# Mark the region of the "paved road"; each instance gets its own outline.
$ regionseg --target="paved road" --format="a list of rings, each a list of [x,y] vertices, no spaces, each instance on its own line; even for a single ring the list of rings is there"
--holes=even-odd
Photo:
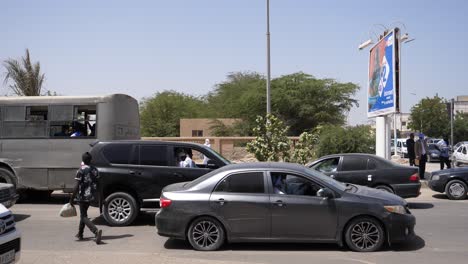
[[[94,220],[104,231],[104,244],[96,246],[91,239],[81,242],[75,241],[74,236],[77,230],[77,218],[59,218],[58,212],[62,204],[66,203],[66,198],[58,194],[45,202],[18,204],[12,208],[23,235],[22,252],[22,263],[110,263],[114,264],[123,263],[284,263],[433,263],[453,262],[465,263],[468,258],[468,238],[467,234],[468,216],[468,201],[448,201],[444,195],[432,193],[429,189],[425,189],[420,197],[408,200],[417,219],[416,232],[418,236],[414,241],[378,252],[367,254],[351,252],[336,245],[298,244],[236,244],[227,246],[220,252],[198,252],[191,250],[187,242],[167,239],[157,235],[154,225],[154,213],[146,213],[139,217],[135,226],[118,228],[106,226],[95,208],[91,209],[89,216],[98,218]],[[91,232],[84,235],[91,237]]]

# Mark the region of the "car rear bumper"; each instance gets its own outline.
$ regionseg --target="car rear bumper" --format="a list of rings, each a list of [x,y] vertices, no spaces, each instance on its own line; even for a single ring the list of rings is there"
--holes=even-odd
[[[395,192],[395,194],[403,198],[408,198],[417,197],[420,195],[421,183],[419,182],[417,183],[399,184],[395,184],[391,185]]]
[[[155,217],[155,223],[157,230],[158,235],[168,237],[180,239],[185,239],[185,234],[186,222],[183,217],[176,217],[172,214],[170,215],[164,212],[164,210],[159,210]]]
[[[416,222],[414,215],[410,214],[391,214],[388,219],[387,232],[388,230],[388,239],[389,243],[397,243],[406,241],[413,238],[415,236],[414,229]]]

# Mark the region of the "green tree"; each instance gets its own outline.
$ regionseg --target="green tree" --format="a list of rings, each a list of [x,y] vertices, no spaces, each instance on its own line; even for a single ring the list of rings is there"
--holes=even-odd
[[[320,125],[344,125],[346,121],[346,115],[354,105],[358,105],[357,100],[352,98],[359,89],[358,85],[351,83],[340,83],[332,79],[317,79],[311,75],[300,72],[283,76],[272,81],[272,110],[283,120],[287,120],[286,125],[290,126],[289,135],[298,135],[305,131],[313,129]]]
[[[448,115],[446,104],[446,100],[435,95],[432,99],[428,97],[421,100],[418,104],[414,105],[411,109],[409,127],[411,130],[423,132],[425,135],[432,137],[441,137],[445,135],[448,135],[450,127],[450,121]]]
[[[153,97],[144,99],[143,100],[140,107],[140,112],[141,132],[142,136],[159,136],[161,137],[180,136],[180,118],[193,118],[202,117],[206,108],[204,101],[196,97],[173,91],[163,91],[155,94]]]
[[[331,154],[342,153],[375,153],[375,132],[369,125],[359,125],[357,126],[346,127],[336,126],[324,126],[320,131],[319,143],[317,144],[316,155],[319,157]]]
[[[283,120],[286,120],[286,125],[290,126],[289,135],[298,135],[305,131],[314,129],[318,125],[325,124],[344,125],[346,114],[357,101],[352,98],[360,87],[351,83],[340,83],[332,79],[317,79],[310,75],[300,72],[273,79],[271,84],[272,108],[274,114]],[[216,86],[214,91],[207,96],[207,100],[213,113],[216,113],[217,117],[240,118],[244,121],[242,125],[242,131],[250,135],[255,123],[255,117],[266,113],[265,79],[262,75],[252,72],[242,72],[229,74],[226,81]]]
[[[45,78],[45,74],[41,73],[41,68],[39,62],[33,63],[31,62],[29,50],[26,48],[26,55],[19,60],[12,59],[8,59],[4,61],[3,65],[6,70],[6,75],[4,80],[4,84],[10,83],[8,86],[15,95],[22,96],[37,96],[41,95],[42,86],[44,82]]]
[[[293,162],[301,164],[305,164],[316,158],[315,150],[315,146],[319,143],[319,137],[318,133],[303,132],[299,137],[299,140],[291,151],[291,162]]]
[[[248,72],[239,72],[229,74],[226,81],[216,85],[214,90],[207,95],[206,98],[210,109],[210,113],[218,118],[239,118],[243,120],[243,122],[235,125],[237,131],[244,134],[241,135],[251,135],[252,131],[255,125],[256,116],[262,115],[266,112],[265,85],[265,78],[258,73]]]
[[[464,141],[468,140],[468,113],[465,113],[457,112],[455,116],[454,123],[454,142],[452,142],[453,145],[457,143],[457,142]]]
[[[285,161],[289,161],[290,141],[286,134],[288,127],[284,126],[283,122],[272,114],[268,114],[266,117],[258,116],[256,120],[257,125],[253,130],[253,134],[255,135],[255,139],[247,144],[246,148],[248,152],[254,154],[257,160],[262,161],[277,161],[281,160]]]

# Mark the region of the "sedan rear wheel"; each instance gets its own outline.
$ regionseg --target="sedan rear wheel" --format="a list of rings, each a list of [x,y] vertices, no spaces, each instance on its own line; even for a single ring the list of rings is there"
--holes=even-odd
[[[446,194],[450,200],[462,200],[466,198],[467,196],[468,187],[467,186],[463,181],[459,180],[453,180],[449,182],[448,182],[445,189]]]
[[[359,252],[372,252],[380,249],[385,241],[384,236],[384,231],[380,223],[376,220],[372,218],[368,217],[360,217],[353,220],[348,226],[346,230],[345,237],[346,243],[351,250]]]
[[[224,244],[225,236],[224,230],[222,226],[218,221],[213,218],[209,217],[201,217],[192,222],[188,230],[187,236],[189,241],[191,245],[195,250],[204,251],[213,251],[218,249]]]

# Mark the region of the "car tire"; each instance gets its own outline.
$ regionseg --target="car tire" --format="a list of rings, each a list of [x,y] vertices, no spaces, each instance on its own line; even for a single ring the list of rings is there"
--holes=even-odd
[[[210,217],[200,217],[192,222],[187,232],[187,237],[189,242],[194,249],[200,251],[214,251],[220,248],[224,244],[225,238],[225,232],[223,227],[221,223],[215,219]]]
[[[371,252],[379,250],[385,242],[385,234],[384,230],[382,226],[376,219],[369,217],[358,217],[350,222],[347,226],[345,233],[345,241],[349,248],[354,251],[359,252]]]
[[[9,170],[4,168],[0,168],[0,182],[5,183],[13,184],[15,187],[16,189],[17,181],[17,180],[14,174]]]
[[[126,226],[130,224],[134,221],[137,216],[139,212],[139,207],[137,202],[135,198],[131,195],[127,193],[123,192],[116,192],[111,194],[105,199],[104,206],[103,215],[108,224],[112,226]]]
[[[447,196],[450,200],[462,200],[466,198],[467,196],[468,187],[467,187],[466,183],[460,180],[452,180],[447,183],[445,188],[445,192]]]
[[[386,185],[379,185],[375,187],[374,188],[376,189],[388,192],[394,194],[394,192],[392,188]]]

